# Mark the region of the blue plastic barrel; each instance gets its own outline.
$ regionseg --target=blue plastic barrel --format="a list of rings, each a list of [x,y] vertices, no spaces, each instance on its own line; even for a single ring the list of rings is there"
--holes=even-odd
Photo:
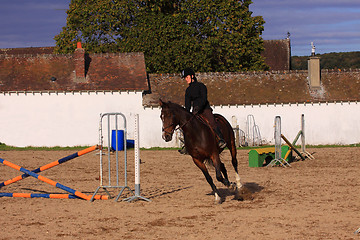
[[[117,150],[120,151],[124,150],[124,130],[117,130],[118,143],[117,146],[118,147]],[[111,141],[111,146],[112,150],[116,151],[116,130],[112,130]]]
[[[124,149],[124,130],[117,130],[119,132],[117,133],[118,137],[118,151],[123,151]],[[116,149],[116,130],[114,130],[112,130],[111,141],[111,150],[115,151]],[[126,142],[127,148],[134,148],[134,140],[127,139]]]

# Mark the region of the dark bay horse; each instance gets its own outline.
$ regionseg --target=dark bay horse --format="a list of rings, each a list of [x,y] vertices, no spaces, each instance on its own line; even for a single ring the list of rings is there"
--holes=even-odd
[[[217,180],[228,187],[235,187],[236,192],[242,187],[239,174],[238,173],[238,164],[236,154],[235,136],[232,128],[228,121],[222,116],[218,114],[214,114],[216,122],[220,129],[231,153],[232,159],[232,164],[234,168],[236,177],[236,185],[229,182],[227,171],[224,164],[221,161],[219,155],[223,150],[219,148],[214,132],[209,126],[197,116],[189,112],[184,108],[177,104],[160,100],[161,112],[161,118],[163,126],[162,131],[162,138],[167,142],[171,141],[174,132],[177,128],[181,128],[183,132],[186,149],[193,159],[194,163],[198,166],[204,175],[207,181],[210,185],[215,195],[215,200],[217,203],[221,203],[221,199],[218,191],[206,167],[205,161],[209,159],[215,168]]]

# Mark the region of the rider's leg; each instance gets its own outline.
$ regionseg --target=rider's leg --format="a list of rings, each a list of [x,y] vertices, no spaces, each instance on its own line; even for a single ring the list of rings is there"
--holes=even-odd
[[[220,148],[224,148],[226,147],[226,143],[221,132],[219,127],[217,126],[214,130],[217,135],[219,138],[219,143],[218,143]]]
[[[181,147],[182,148],[177,151],[181,154],[185,154],[184,155],[188,154],[187,150],[185,146],[185,144],[183,132],[184,131],[180,130],[181,133],[179,138]]]

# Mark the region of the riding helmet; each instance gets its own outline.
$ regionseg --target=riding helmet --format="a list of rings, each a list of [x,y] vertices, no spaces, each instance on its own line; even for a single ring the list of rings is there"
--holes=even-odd
[[[195,74],[194,70],[190,68],[188,68],[184,69],[181,73],[181,77],[184,78],[189,75],[191,75],[195,76]]]

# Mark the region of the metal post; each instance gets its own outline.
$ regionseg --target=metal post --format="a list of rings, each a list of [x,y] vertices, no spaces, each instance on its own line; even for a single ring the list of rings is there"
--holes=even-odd
[[[235,146],[238,147],[240,146],[240,140],[239,129],[239,125],[237,124],[237,120],[236,116],[232,116],[232,126],[233,130],[235,133]]]
[[[276,116],[275,121],[275,130],[274,134],[275,140],[275,159],[280,159],[281,157],[281,120],[280,116]]]
[[[305,133],[304,131],[305,127],[304,114],[302,114],[301,117],[301,150],[304,154],[306,150],[305,149]]]
[[[290,166],[290,165],[286,160],[282,158],[281,147],[281,118],[280,116],[276,116],[275,119],[274,127],[275,129],[274,133],[275,143],[275,158],[266,166],[273,166],[277,164],[278,162],[282,167]]]
[[[302,132],[301,137],[301,153],[305,155],[307,157],[311,159],[315,159],[312,154],[311,154],[307,151],[306,151],[305,134],[305,121],[304,114],[302,114],[301,117],[301,134]]]

